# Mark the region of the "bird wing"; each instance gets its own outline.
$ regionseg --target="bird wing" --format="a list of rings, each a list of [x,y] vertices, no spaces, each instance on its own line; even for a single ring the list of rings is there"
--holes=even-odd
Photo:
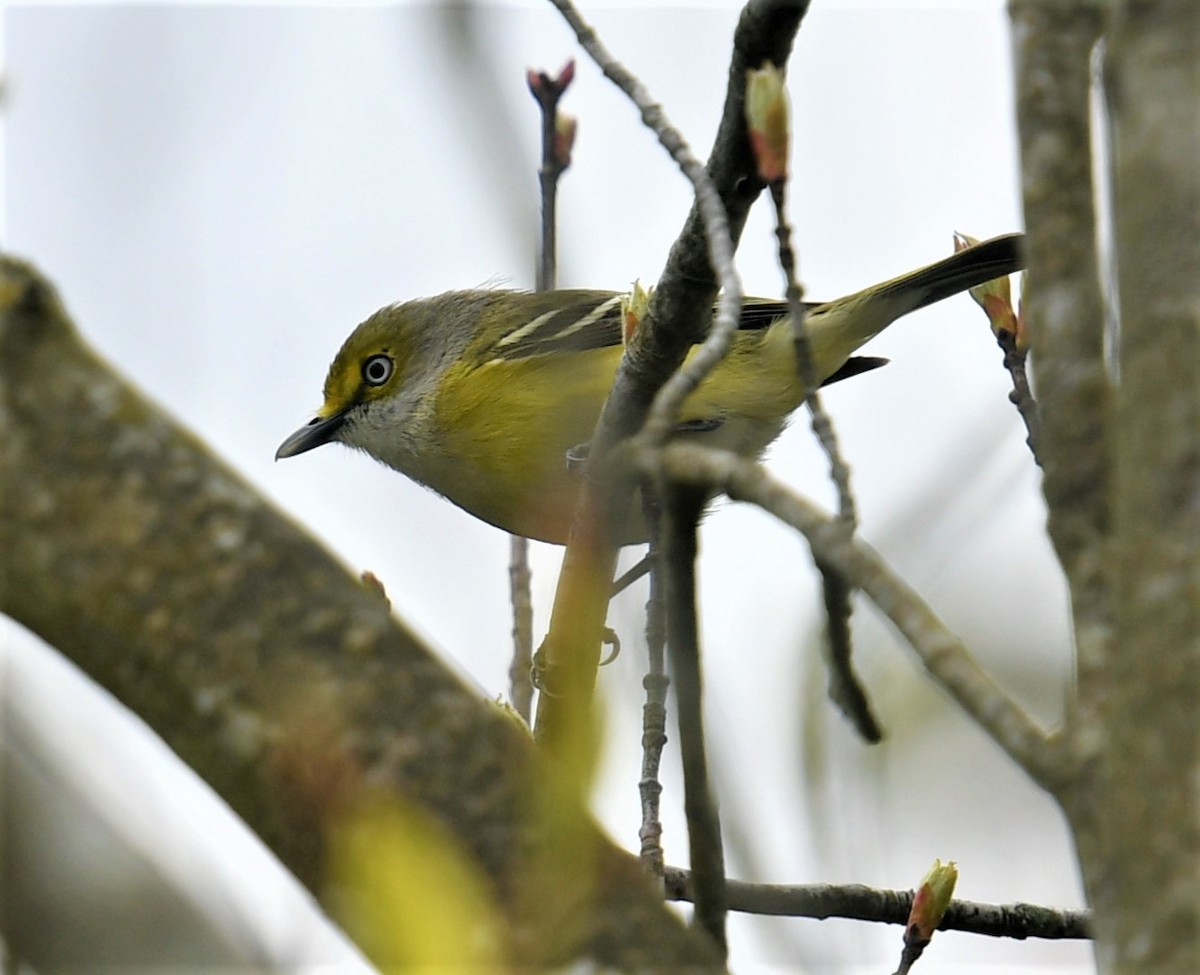
[[[613,292],[574,290],[562,290],[522,296],[530,318],[498,339],[494,348],[495,357],[512,360],[565,352],[578,352],[620,345],[622,341],[621,318],[621,295]]]
[[[580,290],[561,290],[537,295],[524,296],[530,316],[525,323],[501,337],[495,344],[495,356],[505,359],[517,359],[562,352],[578,352],[622,344],[621,294],[611,292]],[[765,329],[787,313],[787,302],[749,297],[743,304],[738,329],[751,331]]]

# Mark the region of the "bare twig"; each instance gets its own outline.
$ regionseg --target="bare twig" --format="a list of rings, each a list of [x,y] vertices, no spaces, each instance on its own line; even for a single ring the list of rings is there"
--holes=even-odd
[[[1014,332],[1004,330],[996,331],[996,339],[1004,355],[1003,363],[1010,376],[1013,387],[1008,397],[1016,407],[1026,428],[1027,434],[1026,442],[1036,463],[1041,466],[1040,452],[1041,424],[1039,409],[1031,391],[1026,370],[1027,360],[1027,351],[1018,345],[1017,336]]]
[[[752,914],[817,919],[840,918],[905,925],[912,905],[913,891],[885,890],[859,885],[812,884],[808,885],[757,884],[733,880],[726,880],[728,910]],[[1092,937],[1088,911],[1067,910],[1024,903],[998,905],[956,900],[951,903],[938,929],[1017,939],[1083,940]],[[663,876],[668,899],[686,901],[692,900],[691,879],[687,871],[669,866]]]
[[[797,369],[804,386],[812,429],[828,460],[838,499],[838,523],[849,538],[855,532],[857,520],[849,468],[841,453],[832,423],[820,400],[818,377],[811,352],[802,287],[797,280],[795,257],[785,203],[790,145],[790,111],[782,72],[769,63],[753,73],[750,82],[755,94],[749,101],[748,122],[761,176],[767,181],[775,213],[779,263],[783,272],[788,307],[793,329]],[[864,689],[852,667],[851,612],[851,585],[834,567],[818,560],[827,616],[829,695],[867,741],[875,743],[882,737]]]
[[[658,776],[662,753],[666,743],[666,699],[669,683],[662,663],[663,644],[659,642],[656,663],[652,663],[643,680],[646,697],[643,708],[642,773],[639,781],[642,815],[642,822],[639,832],[641,860],[651,874],[661,876],[664,860],[661,844],[662,828],[660,813],[660,800],[662,789]],[[651,620],[662,615],[662,609],[654,607],[661,601],[659,596],[652,595],[649,603]],[[659,583],[652,581],[652,589],[656,589]],[[662,631],[660,620],[655,627]],[[661,631],[656,637],[661,641]]]
[[[838,516],[848,534],[853,534],[857,525],[856,505],[850,483],[849,467],[841,453],[834,427],[823,406],[806,323],[806,309],[802,301],[803,290],[796,277],[794,252],[791,243],[791,228],[787,221],[785,205],[785,182],[780,180],[770,184],[770,194],[775,210],[779,262],[784,275],[788,305],[793,327],[797,364],[805,389],[805,403],[810,413],[812,429],[830,464],[830,473],[838,496]]]
[[[695,907],[695,923],[710,935],[722,951],[726,951],[725,912],[725,869],[717,803],[709,783],[702,714],[702,685],[699,636],[696,611],[695,572],[698,520],[708,497],[704,485],[663,484],[658,494],[663,501],[660,517],[662,523],[660,561],[664,578],[668,652],[675,691],[684,779],[684,794]]]
[[[821,576],[827,624],[827,647],[829,674],[828,696],[849,720],[864,740],[873,744],[882,740],[883,733],[874,715],[866,692],[853,667],[850,626],[852,589],[846,577],[818,558],[816,564]]]
[[[639,791],[641,804],[640,857],[643,864],[653,876],[661,878],[664,868],[664,856],[661,844],[662,828],[660,812],[661,785],[659,775],[662,754],[666,744],[666,700],[669,683],[665,669],[666,624],[661,572],[657,570],[658,560],[657,527],[658,513],[649,495],[643,497],[648,522],[652,527],[650,555],[650,591],[647,603],[646,633],[648,666],[643,685],[646,695],[643,708],[642,763]]]
[[[533,611],[531,589],[531,575],[528,556],[528,539],[514,535],[510,537],[509,575],[513,622],[512,632],[513,652],[509,669],[510,701],[515,711],[528,723],[532,714],[533,682],[532,675]]]
[[[541,194],[541,249],[536,277],[537,291],[552,291],[557,282],[558,252],[558,179],[570,164],[570,139],[560,138],[558,104],[575,75],[575,61],[568,61],[555,79],[543,71],[528,70],[529,89],[541,110],[541,165],[537,171]],[[509,540],[509,590],[512,602],[512,662],[509,666],[509,697],[517,713],[528,722],[533,716],[533,595],[530,591],[529,555],[529,539],[513,535]],[[570,138],[574,138],[575,125],[573,119],[569,123]]]
[[[541,110],[541,160],[539,178],[542,206],[540,258],[536,278],[536,291],[551,291],[556,287],[557,229],[557,192],[559,178],[569,165],[575,126],[574,119],[559,114],[558,107],[560,100],[574,78],[575,66],[573,60],[568,60],[556,77],[551,77],[547,72],[530,70],[527,75],[528,85]]]
[[[899,965],[893,975],[908,975],[912,967],[924,951],[928,943],[918,940],[912,940],[906,937]]]
[[[536,276],[536,289],[540,292],[556,288],[556,240],[558,179],[570,164],[570,152],[575,130],[574,120],[559,114],[558,104],[574,76],[574,60],[569,60],[554,78],[545,72],[530,70],[527,75],[528,85],[541,111],[542,156],[539,174],[542,208],[540,256]],[[528,539],[513,535],[510,540],[510,588],[513,611],[513,658],[510,667],[510,697],[514,708],[528,724],[532,716],[533,679],[532,674],[533,615]]]

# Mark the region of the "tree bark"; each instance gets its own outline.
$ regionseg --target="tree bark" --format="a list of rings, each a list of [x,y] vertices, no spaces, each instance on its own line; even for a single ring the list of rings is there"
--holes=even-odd
[[[1100,970],[1107,972],[1200,972],[1200,544],[1200,211],[1200,5],[1184,0],[1115,3],[1108,36],[1106,91],[1113,124],[1117,284],[1120,304],[1112,420],[1113,530],[1107,558],[1113,593],[1113,634],[1100,668],[1079,691],[1087,699],[1074,734],[1086,764],[1065,803],[1078,843],[1084,880],[1094,912]]]
[[[1098,3],[1015,0],[1025,200],[1031,271],[1027,305],[1044,427],[1045,488],[1050,530],[1071,587],[1079,679],[1062,740],[1061,773],[1050,784],[1070,820],[1094,922],[1099,968],[1104,972],[1200,972],[1200,647],[1200,274],[1200,6],[1188,0],[1114,2],[1106,13]],[[1099,163],[1112,173],[1112,225],[1118,302],[1115,331],[1108,337],[1098,289],[1092,151],[1101,143],[1090,130],[1089,55],[1103,29],[1106,115],[1113,136]]]

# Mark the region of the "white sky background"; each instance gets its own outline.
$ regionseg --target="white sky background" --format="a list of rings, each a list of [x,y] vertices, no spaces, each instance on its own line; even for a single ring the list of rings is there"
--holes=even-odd
[[[274,465],[277,443],[313,414],[328,361],[357,321],[391,301],[494,281],[531,286],[537,222],[537,114],[523,72],[577,58],[579,72],[562,108],[580,119],[575,158],[560,188],[560,285],[618,288],[655,278],[690,203],[686,185],[617,90],[589,63],[548,4],[486,4],[472,56],[451,50],[442,7],[10,6],[5,15],[5,249],[32,259],[56,282],[87,340],[333,549],[353,571],[375,571],[395,605],[487,697],[508,687],[507,537],[365,457],[334,446]],[[754,511],[725,506],[704,527],[701,577],[710,732],[734,877],[777,882],[853,882],[913,887],[935,857],[959,860],[965,899],[1080,904],[1067,833],[1057,811],[924,680],[910,653],[865,604],[856,615],[861,667],[889,741],[868,750],[825,701],[818,649],[819,601],[805,545]],[[808,296],[829,299],[949,254],[954,229],[983,237],[1020,228],[1007,20],[1001,3],[815,3],[801,30],[789,72],[796,127],[790,214]],[[1070,663],[1064,587],[1044,537],[1044,508],[999,356],[980,312],[963,296],[911,317],[867,347],[893,364],[826,395],[853,470],[863,532],[1043,722],[1056,722]],[[640,76],[702,156],[719,118],[737,4],[600,5],[584,8],[609,48]],[[735,970],[846,971],[895,964],[898,928],[795,920],[734,923]],[[595,807],[617,841],[636,849],[641,588],[612,609],[625,651],[600,677],[612,728]],[[12,627],[4,649],[10,690],[21,687],[30,725],[88,767],[131,760],[90,722],[104,720],[108,703],[61,708],[63,674]],[[941,934],[920,965],[931,974],[989,960],[997,971],[1081,971],[1089,956],[1082,946],[1005,943]],[[828,502],[832,494],[804,421],[774,447],[771,469],[806,493]],[[780,292],[768,207],[758,204],[738,257],[748,294]],[[560,550],[533,546],[538,639],[546,624]],[[673,751],[668,762],[668,860],[683,863],[685,845]],[[155,757],[144,771],[155,783],[168,773]]]

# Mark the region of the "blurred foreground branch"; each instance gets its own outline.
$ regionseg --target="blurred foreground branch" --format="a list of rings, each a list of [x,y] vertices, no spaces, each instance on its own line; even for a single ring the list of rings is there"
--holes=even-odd
[[[24,263],[4,258],[0,270],[0,609],[53,644],[147,723],[231,805],[325,907],[353,930],[355,920],[338,907],[371,900],[371,891],[352,891],[354,876],[329,883],[330,834],[362,805],[395,802],[418,808],[451,835],[482,873],[502,920],[507,961],[521,969],[583,958],[612,970],[721,970],[713,951],[669,914],[637,862],[602,839],[572,794],[565,800],[520,725],[464,688],[390,611],[377,592],[359,583],[321,547],[113,372],[80,341],[52,286]],[[553,829],[543,816],[553,807]]]

